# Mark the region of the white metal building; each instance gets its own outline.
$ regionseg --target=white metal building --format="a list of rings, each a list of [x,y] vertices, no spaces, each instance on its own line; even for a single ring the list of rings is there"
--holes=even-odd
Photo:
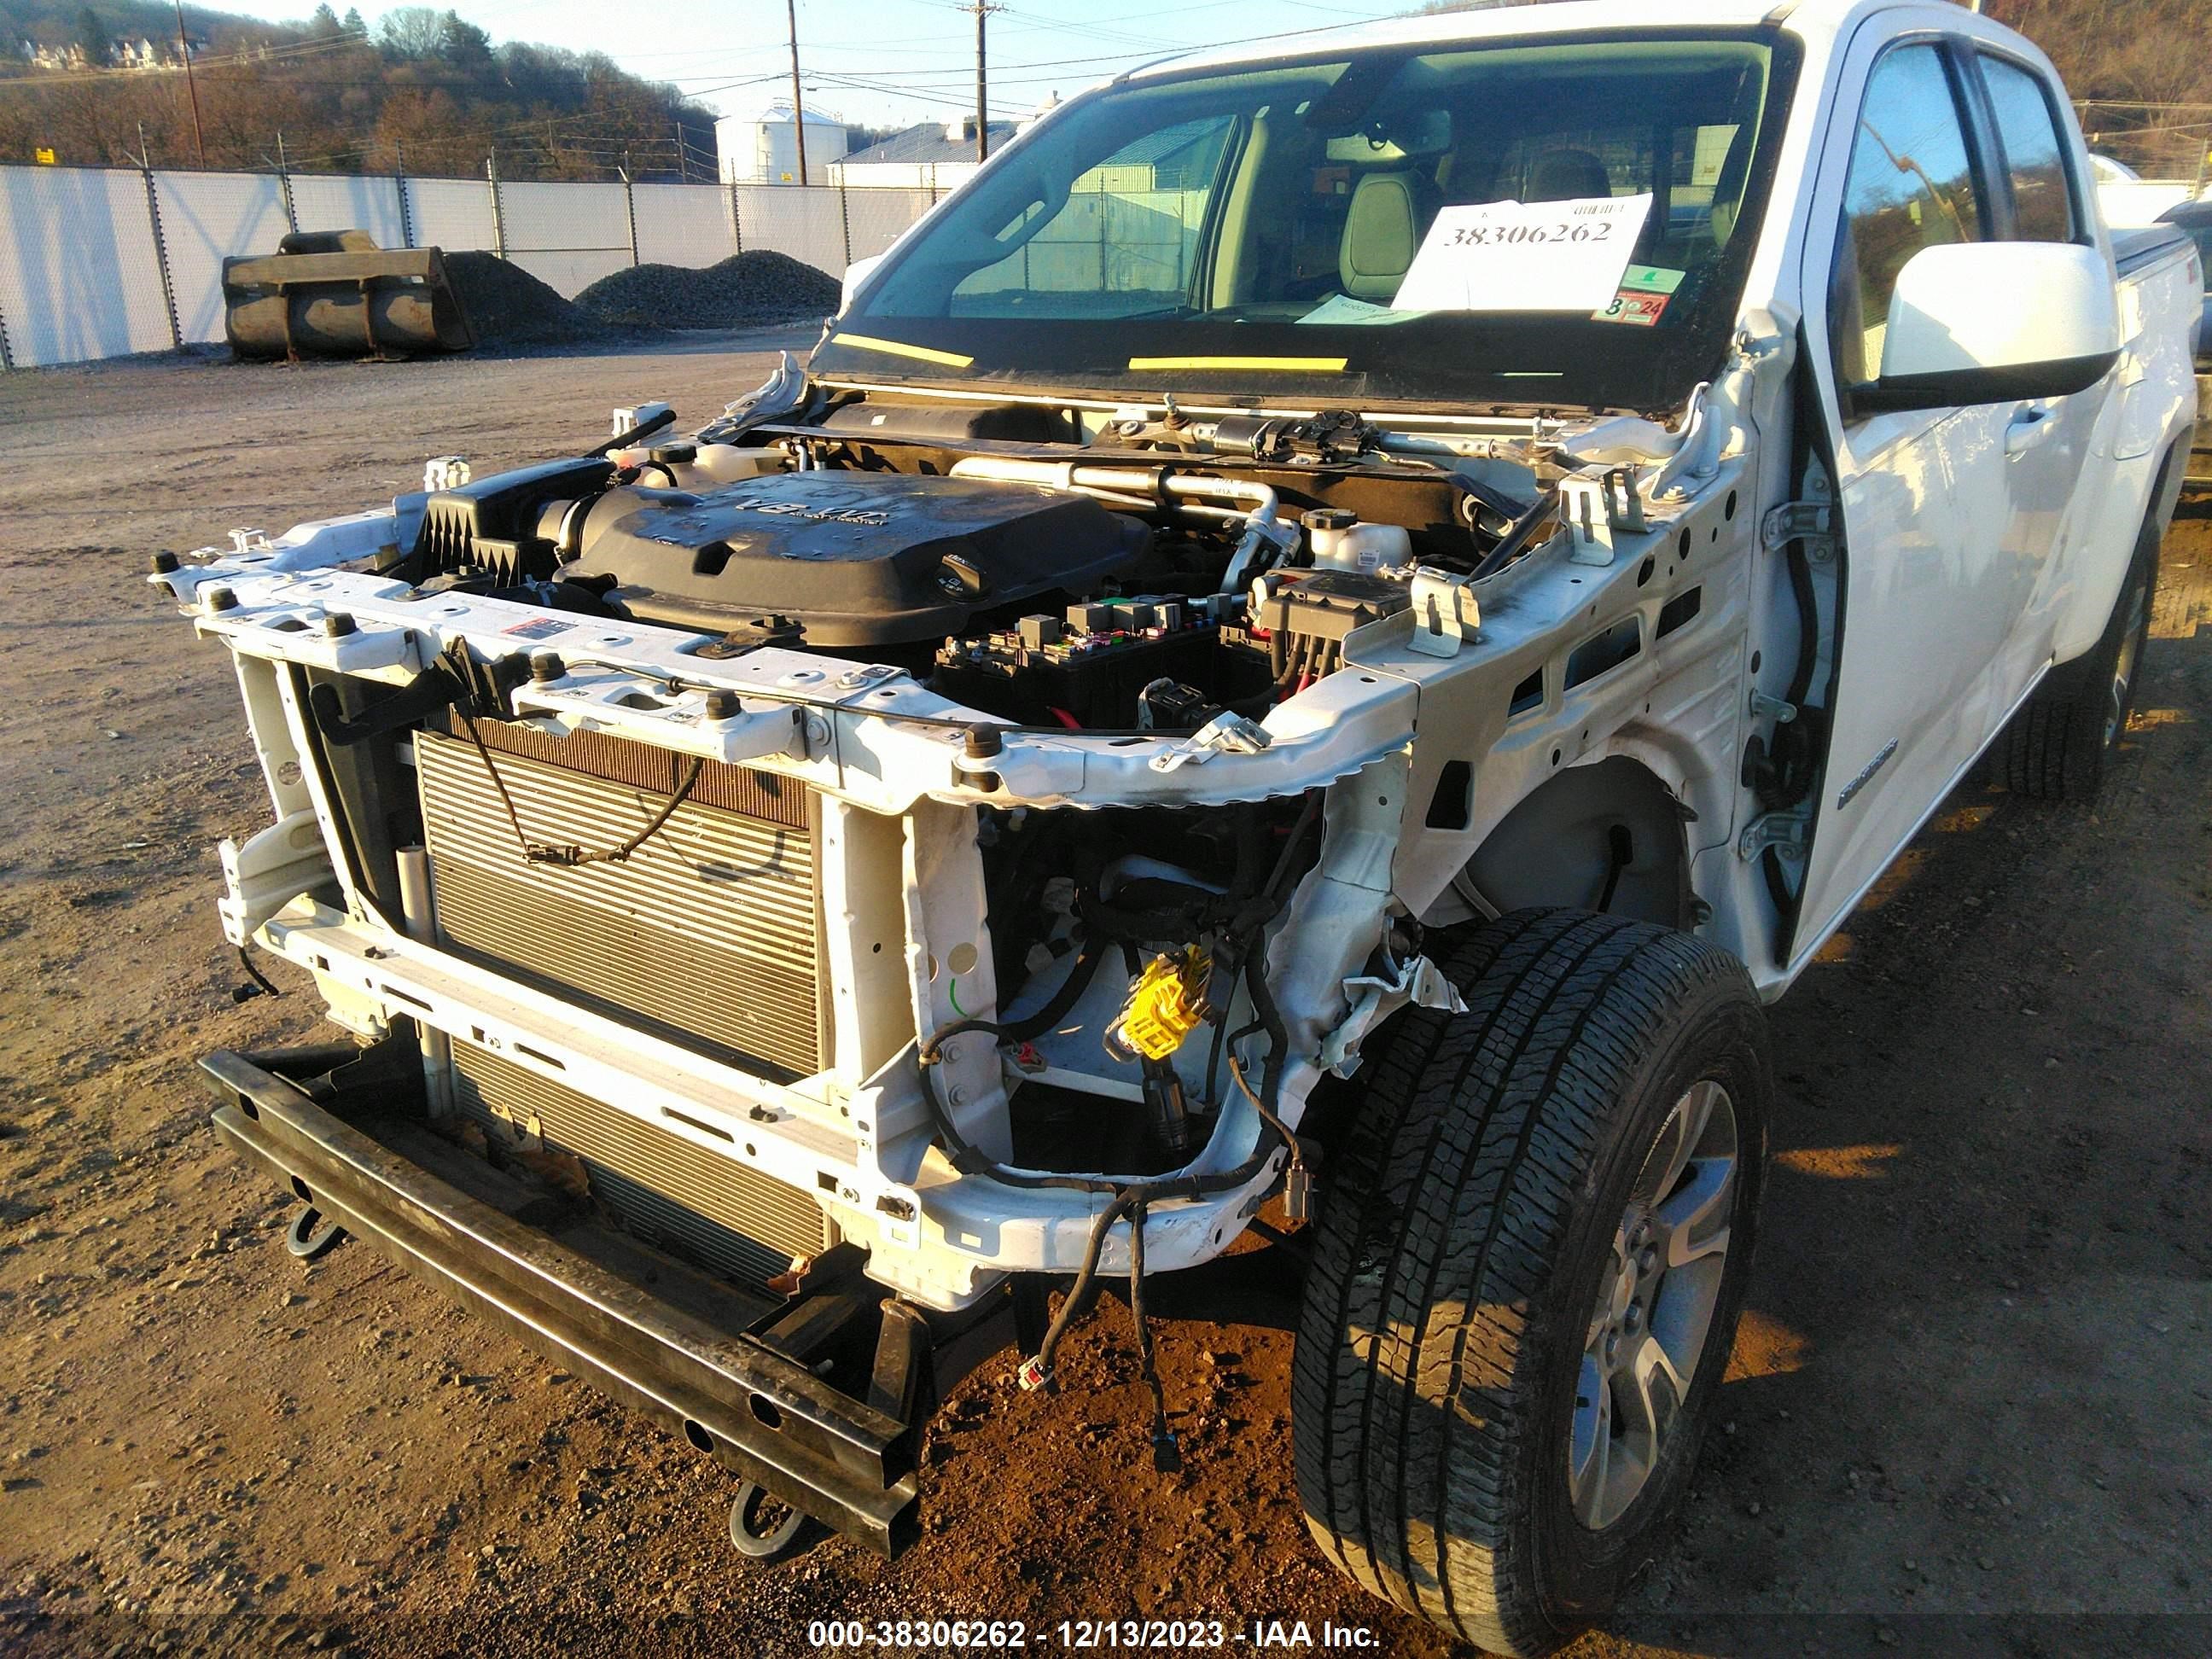
[[[833,180],[855,188],[891,186],[949,191],[964,181],[977,167],[974,116],[962,116],[943,123],[927,123],[906,130],[863,149],[844,155],[830,175]],[[1015,136],[1015,122],[991,122],[988,145],[994,154]],[[810,125],[810,167],[813,161]]]
[[[726,183],[799,183],[796,130],[789,104],[779,104],[754,117],[725,117],[715,123],[720,179]],[[808,183],[823,184],[832,181],[831,166],[845,155],[849,146],[846,128],[839,119],[810,110],[804,116]]]

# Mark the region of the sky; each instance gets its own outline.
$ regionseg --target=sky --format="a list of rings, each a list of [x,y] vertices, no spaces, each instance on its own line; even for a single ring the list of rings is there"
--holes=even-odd
[[[991,117],[1018,119],[1056,93],[1062,96],[1125,68],[1180,50],[1294,31],[1322,29],[1418,10],[1418,0],[1203,0],[1176,5],[1160,0],[1130,0],[1134,10],[1113,11],[1091,0],[1006,0],[988,20]],[[466,0],[452,7],[500,42],[515,39],[580,51],[601,50],[641,76],[671,82],[724,114],[749,115],[790,97],[786,15],[782,0],[707,0],[631,11],[594,0]],[[974,18],[953,0],[797,0],[804,94],[808,106],[858,125],[900,127],[974,108]],[[218,0],[225,8],[277,21],[303,21],[316,8],[313,0]],[[372,28],[385,6],[360,5]]]

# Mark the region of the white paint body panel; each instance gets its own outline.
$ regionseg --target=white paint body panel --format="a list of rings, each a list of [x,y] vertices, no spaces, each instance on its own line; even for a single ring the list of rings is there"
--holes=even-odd
[[[2036,249],[2031,268],[2076,254],[2056,276],[2074,313],[2045,322],[2015,294],[1984,294],[1992,320],[1954,348],[1994,362],[2045,344],[2053,358],[2086,356],[2118,333],[2123,362],[2094,386],[2066,398],[1844,418],[1826,353],[1808,365],[1832,428],[1844,531],[1850,550],[1843,652],[1825,786],[1819,799],[1801,924],[1784,981],[1796,975],[1990,743],[2053,662],[2080,654],[2100,635],[2153,501],[2154,453],[2185,441],[2179,383],[2138,399],[2133,392],[2155,360],[2171,377],[2187,370],[2185,313],[2163,280],[2118,282],[2101,225],[2094,226],[2096,285],[2084,273],[2092,249]],[[1966,34],[2035,64],[2056,88],[2048,64],[2015,35],[1947,7],[1905,6],[1876,11],[1838,43],[1820,162],[1806,194],[1812,226],[1798,267],[1810,337],[1825,339],[1828,286],[1855,124],[1875,63],[1899,43]],[[1909,262],[1898,284],[1984,282],[2004,243],[1941,248],[1929,268]],[[2119,442],[2129,407],[2165,441]],[[2087,155],[2070,120],[2063,124],[2078,177],[2088,179]],[[1929,357],[1932,342],[1885,341],[1885,368],[1893,349]],[[1960,310],[1955,295],[1930,302]]]

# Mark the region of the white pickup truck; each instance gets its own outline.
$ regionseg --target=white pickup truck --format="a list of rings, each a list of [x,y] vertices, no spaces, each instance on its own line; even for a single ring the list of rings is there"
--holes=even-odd
[[[2087,796],[2122,733],[2191,425],[2198,256],[2176,233],[2106,234],[2064,92],[2027,42],[1951,4],[1672,3],[1452,14],[1156,64],[1070,100],[855,277],[814,354],[683,439],[652,404],[592,451],[486,478],[442,456],[420,494],[155,568],[199,632],[234,653],[275,822],[223,851],[228,938],[311,975],[346,1041],[304,1051],[210,1056],[217,1130],[298,1193],[297,1250],[368,1237],[662,1419],[737,1474],[731,1535],[749,1555],[788,1551],[816,1518],[892,1553],[915,1535],[915,1436],[965,1333],[1010,1312],[1027,1385],[1046,1389],[1102,1279],[1126,1280],[1140,1336],[1145,1276],[1195,1267],[1258,1228],[1306,1280],[1294,1380],[1297,1483],[1321,1548],[1373,1591],[1498,1652],[1542,1653],[1600,1618],[1684,1496],[1741,1304],[1777,1098],[1764,1012],[1982,757],[2016,793]],[[1143,1343],[1160,1463],[1180,1455]]]

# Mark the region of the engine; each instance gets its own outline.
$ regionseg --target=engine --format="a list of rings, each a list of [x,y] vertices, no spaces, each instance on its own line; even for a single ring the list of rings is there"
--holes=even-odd
[[[1407,465],[1372,452],[1350,416],[1306,423],[1219,422],[1242,453],[1193,459],[1190,432],[1176,431],[1167,455],[1125,427],[1082,445],[975,439],[966,411],[957,432],[897,406],[860,425],[842,408],[808,425],[759,428],[744,442],[660,444],[529,468],[434,492],[400,574],[419,585],[494,592],[566,610],[714,635],[714,655],[769,642],[895,665],[964,704],[1022,723],[1079,729],[1194,729],[1225,711],[1254,715],[1340,666],[1349,634],[1407,607],[1415,565],[1474,570],[1537,511],[1436,463]]]
[[[562,579],[593,588],[618,612],[642,620],[720,633],[787,618],[806,643],[835,651],[907,643],[963,633],[977,617],[1051,592],[1092,592],[1134,566],[1152,539],[1149,527],[1078,493],[966,479],[824,470],[770,475],[709,493],[627,487],[608,490],[585,514]]]

